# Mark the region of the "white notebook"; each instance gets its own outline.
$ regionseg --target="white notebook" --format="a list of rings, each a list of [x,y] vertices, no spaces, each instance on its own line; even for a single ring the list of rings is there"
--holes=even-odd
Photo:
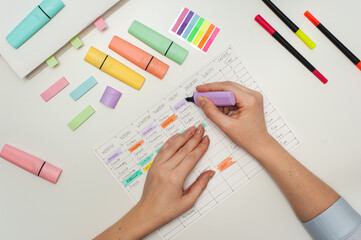
[[[65,6],[61,11],[57,13],[55,17],[19,48],[15,50],[6,40],[6,36],[36,7],[43,1],[41,0],[9,0],[3,2],[0,9],[0,54],[17,74],[22,78],[26,76],[67,43],[75,36],[120,0],[62,0]]]

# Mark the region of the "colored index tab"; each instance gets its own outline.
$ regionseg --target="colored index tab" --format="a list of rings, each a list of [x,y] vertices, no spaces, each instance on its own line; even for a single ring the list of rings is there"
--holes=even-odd
[[[46,61],[47,65],[52,68],[56,66],[58,63],[57,59],[53,56],[49,57]]]
[[[142,140],[140,141],[134,145],[130,148],[128,150],[129,152],[133,152],[134,151],[144,143],[144,140]]]
[[[212,24],[208,29],[206,32],[198,45],[198,48],[202,49],[205,44],[213,31],[215,28],[216,27]]]
[[[45,91],[40,95],[44,100],[46,102],[47,102],[57,94],[63,89],[70,84],[68,82],[65,78],[66,77],[63,77],[60,79]]]
[[[92,76],[85,81],[83,83],[70,93],[70,95],[75,101],[77,100],[87,92],[98,83],[96,79]]]
[[[125,187],[126,187],[140,176],[142,175],[142,171],[140,170],[139,170],[133,174],[127,179],[122,182],[124,186]]]
[[[184,8],[176,22],[173,27],[171,31],[175,33],[186,16],[189,11],[189,9],[188,8]]]
[[[177,120],[177,115],[173,114],[173,115],[163,122],[161,125],[162,128],[165,128],[175,121]]]
[[[191,10],[189,13],[182,24],[177,33],[177,35],[179,35],[180,36],[184,31],[188,24],[192,18],[194,14],[193,10],[192,12]]]
[[[90,105],[87,107],[80,113],[67,125],[74,131],[81,125],[91,116],[95,113],[95,111]]]
[[[102,31],[107,28],[107,24],[105,22],[102,17],[100,17],[94,21],[94,24],[99,31]]]
[[[235,161],[232,161],[232,157],[229,157],[223,161],[218,165],[217,164],[217,168],[218,168],[220,172],[222,172],[235,163]]]
[[[187,40],[188,42],[192,42],[196,35],[199,30],[203,24],[205,20],[204,18],[200,18],[193,30],[189,36]]]
[[[207,29],[209,27],[210,23],[209,21],[205,21],[205,22],[202,27],[199,31],[197,35],[193,41],[193,43],[192,41],[193,45],[198,45],[198,44],[201,39],[203,35]]]
[[[140,165],[138,166],[143,167],[151,161],[153,157],[154,153],[153,153],[149,155],[137,164]]]
[[[76,35],[74,38],[70,40],[70,42],[75,49],[79,49],[83,44],[83,43]]]
[[[213,32],[206,44],[204,48],[203,49],[204,52],[208,52],[209,49],[216,38],[218,34],[220,31],[220,30],[217,26],[216,28]]]
[[[182,36],[185,40],[188,37],[191,31],[199,19],[200,17],[199,15],[195,14],[195,15],[185,31]]]

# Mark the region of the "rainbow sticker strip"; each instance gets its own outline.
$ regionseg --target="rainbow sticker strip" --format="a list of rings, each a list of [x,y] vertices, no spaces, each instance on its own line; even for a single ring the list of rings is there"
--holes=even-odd
[[[188,42],[194,47],[206,53],[208,52],[210,48],[220,31],[220,29],[211,23],[188,8],[184,7],[174,22],[170,29],[171,33],[176,35],[184,41]]]

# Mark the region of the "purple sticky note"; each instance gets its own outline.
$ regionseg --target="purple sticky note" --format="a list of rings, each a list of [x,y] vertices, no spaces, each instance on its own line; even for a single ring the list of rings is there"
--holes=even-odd
[[[185,19],[183,23],[179,29],[177,33],[177,35],[179,35],[180,36],[183,32],[192,18],[194,14],[194,12],[192,11],[190,11]]]
[[[122,94],[122,93],[114,89],[109,86],[107,86],[100,101],[100,102],[109,107],[114,109],[120,98]]]

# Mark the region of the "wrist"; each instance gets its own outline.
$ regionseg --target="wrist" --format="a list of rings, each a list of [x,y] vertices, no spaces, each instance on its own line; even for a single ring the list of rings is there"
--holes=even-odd
[[[250,155],[257,159],[261,159],[264,154],[267,154],[267,151],[264,151],[278,145],[277,141],[267,132],[262,136],[257,138],[253,144],[247,149],[245,149]]]

